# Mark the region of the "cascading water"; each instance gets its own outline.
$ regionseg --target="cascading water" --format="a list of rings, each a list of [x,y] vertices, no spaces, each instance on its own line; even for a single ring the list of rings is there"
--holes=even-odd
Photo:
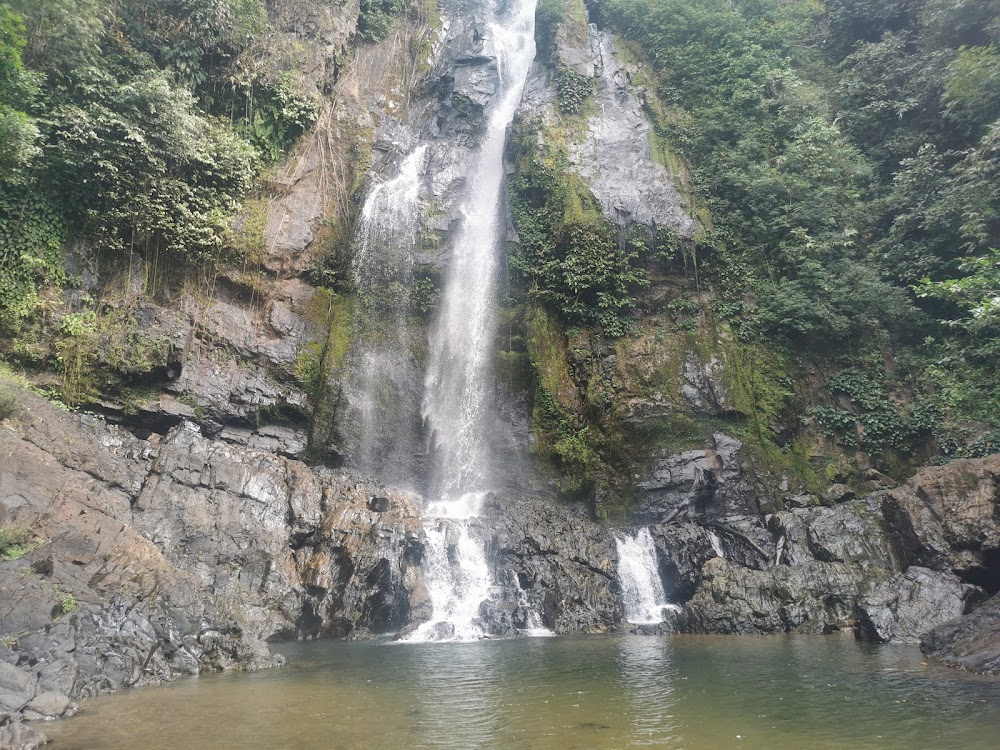
[[[708,533],[711,545],[713,550],[719,558],[726,559],[726,555],[719,536],[713,531],[709,531]]]
[[[426,157],[426,146],[419,146],[404,159],[396,177],[375,186],[366,199],[359,221],[352,272],[359,299],[358,324],[351,379],[347,382],[347,401],[357,431],[355,465],[397,484],[413,482],[406,459],[417,440],[419,424],[414,418],[418,408],[414,386],[419,380],[419,370],[411,351],[408,324],[408,295],[413,279],[413,261],[422,214],[420,201],[421,173]]]
[[[410,640],[473,639],[486,634],[479,619],[479,607],[490,595],[491,581],[483,542],[475,535],[478,525],[472,520],[478,515],[483,496],[493,483],[490,438],[495,429],[492,389],[491,354],[494,344],[497,273],[499,264],[501,190],[503,182],[503,151],[507,128],[513,119],[535,51],[534,34],[534,0],[514,0],[505,7],[494,0],[490,6],[486,42],[492,45],[499,78],[495,102],[489,109],[482,143],[471,168],[441,302],[440,314],[431,337],[422,412],[432,438],[435,462],[432,479],[432,495],[440,499],[426,506],[424,526],[428,541],[424,564],[433,610],[432,620],[414,631]]]
[[[553,631],[545,627],[540,613],[531,606],[526,593],[520,583],[515,576],[515,581],[518,593],[518,607],[522,610],[524,621],[518,632],[522,635],[532,637],[550,637],[556,635]]]
[[[423,413],[433,437],[436,454],[435,490],[442,498],[457,497],[468,492],[490,488],[489,439],[493,424],[491,354],[494,344],[498,260],[500,192],[503,178],[503,150],[507,127],[513,119],[534,54],[534,0],[515,0],[506,19],[494,2],[487,27],[500,75],[498,100],[488,113],[483,141],[468,178],[468,187],[442,297],[440,315],[431,338],[430,358],[425,383]]]
[[[653,624],[663,622],[665,618],[665,611],[676,610],[676,606],[669,603],[659,574],[655,547],[648,528],[642,528],[633,536],[615,534],[618,557],[618,577],[621,588],[626,620],[633,624]]]
[[[478,515],[485,495],[473,492],[456,501],[447,500],[431,503],[425,509],[424,531],[426,536],[424,569],[433,610],[432,618],[418,627],[408,639],[414,641],[437,640],[472,640],[483,636],[483,631],[478,622],[480,604],[489,597],[492,582],[483,544],[472,533],[470,521]]]

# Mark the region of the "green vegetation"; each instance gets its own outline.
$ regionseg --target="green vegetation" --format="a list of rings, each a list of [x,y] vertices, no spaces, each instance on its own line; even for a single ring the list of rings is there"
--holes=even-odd
[[[360,0],[360,15],[358,21],[358,35],[364,42],[379,42],[387,36],[395,20],[407,7],[407,0]]]
[[[26,527],[0,528],[0,560],[17,560],[41,545],[41,540],[37,539],[32,531]]]
[[[55,591],[59,607],[59,611],[63,614],[68,614],[74,611],[77,607],[78,603],[75,597],[72,593],[63,591],[57,587],[55,587]]]
[[[616,0],[587,6],[592,18],[618,33],[618,48],[652,125],[651,154],[674,175],[688,211],[702,223],[693,243],[662,234],[637,237],[608,226],[592,196],[567,162],[568,148],[585,122],[592,83],[563,64],[560,49],[584,47],[582,5],[574,0],[542,0],[535,14],[540,60],[549,67],[559,106],[540,122],[516,122],[510,198],[521,244],[511,257],[514,281],[548,316],[529,315],[538,449],[559,467],[569,491],[618,484],[643,459],[621,445],[689,445],[720,428],[743,439],[761,469],[797,479],[813,490],[845,473],[845,457],[864,451],[873,463],[898,478],[934,455],[982,455],[997,447],[1000,423],[1000,148],[1000,2],[958,3],[941,0]],[[573,350],[575,340],[618,339],[619,357],[631,356],[659,315],[670,320],[656,350],[720,363],[728,413],[707,422],[680,409],[633,429],[622,414],[626,398],[651,396],[635,383],[610,385],[614,377],[634,378],[638,368],[625,363],[613,377]],[[679,360],[662,372],[654,388],[670,403],[683,403]],[[567,374],[557,390],[550,376],[556,371]],[[608,356],[595,345],[588,357]],[[651,278],[656,289],[640,295]]]
[[[634,290],[648,284],[645,274],[638,264],[640,244],[620,240],[619,233],[604,217],[601,208],[580,178],[568,170],[565,156],[556,148],[543,148],[538,143],[535,123],[521,123],[515,137],[513,147],[516,171],[509,184],[510,200],[521,243],[510,257],[510,264],[529,296],[556,310],[566,326],[600,325],[613,337],[627,332],[635,303]]]
[[[14,389],[0,379],[0,422],[17,415],[19,408],[18,398]]]
[[[536,13],[539,60],[550,72],[557,100],[544,117],[514,123],[508,195],[520,242],[511,253],[510,333],[500,366],[514,383],[532,379],[539,452],[553,458],[570,495],[615,486],[654,451],[689,447],[720,426],[747,441],[763,463],[806,477],[822,476],[814,444],[865,452],[886,471],[937,455],[982,455],[1000,444],[1000,48],[1000,0],[605,0],[540,0]],[[225,263],[245,268],[228,280],[253,295],[266,290],[264,233],[271,199],[265,177],[318,117],[318,104],[288,67],[275,64],[268,45],[276,40],[263,0],[12,0],[0,7],[0,336],[6,357],[60,376],[47,385],[72,407],[94,399],[116,377],[120,392],[143,387],[176,353],[136,323],[136,296],[169,293],[195,277],[212,278]],[[692,242],[663,231],[625,232],[610,223],[568,158],[594,104],[595,82],[567,65],[566,50],[587,50],[588,9],[592,20],[614,30],[625,70],[652,123],[651,156],[674,174],[688,211],[702,225]],[[322,147],[350,155],[335,207],[317,234],[305,278],[318,288],[309,319],[313,335],[283,377],[296,380],[312,400],[311,450],[323,450],[337,410],[330,383],[344,364],[358,310],[392,309],[405,297],[415,325],[422,325],[437,303],[440,281],[430,271],[375,279],[370,288],[350,290],[348,249],[358,192],[373,158],[370,126],[344,120]],[[683,369],[689,352],[703,364],[719,361],[728,401],[723,414],[708,418],[683,407]],[[387,37],[405,12],[433,24],[434,4],[362,0],[355,42],[374,43]],[[73,248],[83,248],[99,267],[101,293],[88,281],[94,270],[66,261]],[[629,414],[625,394],[639,402],[669,403],[647,419]],[[641,376],[633,357],[653,358],[668,352]],[[0,419],[17,408],[0,392]],[[415,37],[423,66],[430,36]]]
[[[225,254],[231,223],[263,163],[275,160],[310,125],[316,114],[316,102],[296,91],[289,75],[265,69],[260,52],[269,32],[262,0],[145,0],[120,4],[103,0],[15,0],[0,9],[0,131],[4,132],[0,171],[0,331],[17,337],[45,310],[45,295],[70,285],[59,252],[68,235],[83,239],[106,257],[172,258],[179,267]]]
[[[601,6],[602,16],[632,44],[653,74],[647,106],[655,131],[653,146],[677,175],[676,153],[690,166],[691,199],[710,211],[709,231],[697,241],[698,281],[711,289],[716,307],[742,345],[781,359],[805,359],[836,375],[828,383],[829,401],[808,412],[817,425],[847,448],[861,447],[877,459],[891,451],[910,456],[930,441],[945,453],[974,451],[964,426],[973,420],[1000,427],[1000,357],[997,298],[1000,287],[1000,27],[1000,2],[956,3],[939,0],[611,0]],[[755,407],[747,409],[761,425],[769,420]],[[899,366],[885,368],[886,355],[894,356]]]

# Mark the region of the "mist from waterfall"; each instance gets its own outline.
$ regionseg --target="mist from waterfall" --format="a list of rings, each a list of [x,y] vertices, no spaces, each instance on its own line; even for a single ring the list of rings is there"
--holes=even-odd
[[[437,499],[425,508],[424,527],[427,540],[423,565],[433,609],[432,619],[412,633],[409,640],[470,640],[487,634],[479,617],[480,605],[490,597],[493,585],[478,524],[474,522],[485,494],[494,481],[492,436],[496,433],[492,363],[497,299],[497,281],[502,228],[500,214],[505,134],[519,104],[527,74],[535,56],[534,23],[535,0],[514,0],[507,8],[491,1],[486,40],[493,48],[500,81],[495,102],[486,114],[487,122],[481,146],[470,169],[437,320],[430,339],[429,360],[425,377],[422,413],[433,443],[432,495]]]
[[[411,459],[413,446],[419,443],[418,397],[413,384],[421,382],[419,368],[412,351],[409,296],[413,281],[413,266],[423,212],[420,197],[422,169],[426,160],[426,146],[418,146],[401,162],[397,176],[374,186],[369,193],[360,214],[351,269],[359,306],[351,372],[345,387],[348,404],[348,421],[356,432],[352,463],[382,479],[403,486],[415,484]]]

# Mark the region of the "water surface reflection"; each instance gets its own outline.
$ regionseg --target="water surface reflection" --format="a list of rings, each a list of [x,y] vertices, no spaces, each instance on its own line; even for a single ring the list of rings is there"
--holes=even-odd
[[[616,748],[819,750],[944,749],[995,750],[1000,732],[1000,681],[966,676],[924,663],[916,648],[873,648],[846,638],[741,638],[671,637],[544,638],[494,642],[387,645],[348,643],[291,644],[285,648],[290,664],[283,669],[247,675],[214,675],[87,702],[80,717],[46,726],[57,749],[156,750],[280,750],[509,748],[515,750],[601,750]]]

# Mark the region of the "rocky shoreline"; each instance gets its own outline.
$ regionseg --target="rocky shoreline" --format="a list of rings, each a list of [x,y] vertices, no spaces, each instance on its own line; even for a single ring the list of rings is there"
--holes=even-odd
[[[362,638],[408,631],[431,615],[421,567],[423,540],[418,497],[365,479],[203,436],[191,422],[144,440],[93,417],[68,413],[27,392],[19,392],[20,413],[0,429],[0,527],[26,531],[28,541],[0,567],[0,747],[34,747],[40,740],[33,721],[71,715],[79,699],[210,670],[267,668],[282,663],[267,644],[289,638],[338,637]],[[904,485],[856,498],[851,492],[784,499],[785,509],[768,513],[740,465],[740,442],[719,434],[705,450],[664,458],[639,501],[636,514],[650,527],[668,596],[682,609],[656,632],[745,633],[826,633],[853,626],[857,637],[878,642],[917,642],[930,654],[963,669],[997,672],[1000,612],[996,596],[975,610],[1000,584],[1000,456],[926,468]],[[613,529],[588,518],[581,507],[538,498],[491,496],[479,524],[499,593],[480,613],[491,635],[516,635],[527,605],[541,614],[544,625],[559,634],[627,629],[619,597]]]

